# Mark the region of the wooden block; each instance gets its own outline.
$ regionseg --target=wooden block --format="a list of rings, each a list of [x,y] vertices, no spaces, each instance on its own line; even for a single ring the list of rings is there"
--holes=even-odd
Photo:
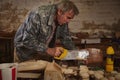
[[[39,60],[37,61],[31,61],[23,62],[18,64],[18,71],[24,71],[37,70],[44,70],[46,67],[48,62],[47,61]]]
[[[45,70],[44,76],[44,80],[65,80],[65,79],[62,73],[61,67],[57,64],[53,62],[54,63],[48,63],[48,64]]]
[[[17,73],[17,78],[40,78],[41,74],[39,73]]]

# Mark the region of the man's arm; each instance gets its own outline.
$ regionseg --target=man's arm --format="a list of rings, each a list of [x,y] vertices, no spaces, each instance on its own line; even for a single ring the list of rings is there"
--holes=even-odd
[[[41,40],[44,39],[43,37],[42,39],[43,36],[42,35],[39,31],[41,27],[40,18],[40,16],[36,13],[31,12],[28,17],[28,18],[22,27],[24,26],[24,29],[22,29],[23,31],[23,33],[21,33],[23,36],[21,40],[22,40],[21,43],[23,43],[23,46],[29,49],[32,49],[36,51],[41,51],[42,52],[46,51],[47,47],[43,41],[45,40]],[[38,35],[41,35],[41,39],[40,41],[38,38]],[[18,35],[16,39],[19,37]]]

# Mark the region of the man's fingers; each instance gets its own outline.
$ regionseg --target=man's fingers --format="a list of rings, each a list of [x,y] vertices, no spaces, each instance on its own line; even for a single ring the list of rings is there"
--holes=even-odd
[[[55,54],[55,56],[60,56],[62,54],[61,51],[57,51]]]
[[[65,50],[61,47],[57,47],[56,50],[55,56],[60,56],[63,52]]]
[[[56,47],[54,48],[49,48],[47,49],[47,53],[52,56],[56,56],[55,57],[59,56],[64,52],[64,48],[60,47]]]

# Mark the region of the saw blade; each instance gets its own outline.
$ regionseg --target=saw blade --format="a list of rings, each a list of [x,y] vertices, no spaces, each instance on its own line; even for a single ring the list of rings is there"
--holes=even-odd
[[[60,60],[85,60],[89,55],[89,51],[85,50],[69,50],[66,56],[62,59]]]

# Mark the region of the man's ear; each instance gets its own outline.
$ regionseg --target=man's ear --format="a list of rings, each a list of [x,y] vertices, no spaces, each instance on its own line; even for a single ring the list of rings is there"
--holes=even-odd
[[[61,9],[58,9],[57,13],[58,15],[62,15],[63,13]]]

